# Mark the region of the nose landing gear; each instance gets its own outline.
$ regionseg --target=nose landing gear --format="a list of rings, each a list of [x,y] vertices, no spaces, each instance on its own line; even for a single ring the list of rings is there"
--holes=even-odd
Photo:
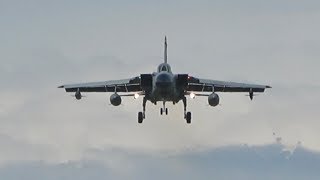
[[[163,108],[160,108],[160,113],[162,116],[164,112],[167,116],[168,114],[168,110],[165,106],[165,101],[163,101]]]

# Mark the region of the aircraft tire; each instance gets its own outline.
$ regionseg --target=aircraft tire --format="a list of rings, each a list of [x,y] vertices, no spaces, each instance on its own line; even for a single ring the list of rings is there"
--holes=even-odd
[[[138,122],[140,125],[143,121],[143,114],[144,113],[140,112],[138,114]]]
[[[191,112],[187,112],[186,116],[186,120],[187,124],[190,124],[191,122]]]

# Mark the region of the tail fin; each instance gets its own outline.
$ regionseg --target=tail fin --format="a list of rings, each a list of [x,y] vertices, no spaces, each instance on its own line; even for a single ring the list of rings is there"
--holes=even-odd
[[[165,44],[164,51],[164,63],[167,63],[167,39],[165,35],[165,42],[164,46]]]

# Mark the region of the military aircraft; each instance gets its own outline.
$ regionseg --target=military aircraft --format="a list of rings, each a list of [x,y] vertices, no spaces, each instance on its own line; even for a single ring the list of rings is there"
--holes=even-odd
[[[198,78],[187,74],[173,74],[170,66],[167,60],[167,39],[165,36],[164,51],[164,62],[158,66],[157,71],[149,74],[142,74],[128,79],[114,80],[97,82],[74,84],[70,84],[59,86],[59,88],[65,88],[66,92],[74,92],[76,100],[79,100],[83,97],[82,92],[110,92],[114,93],[110,97],[110,103],[115,106],[119,106],[122,101],[122,96],[133,96],[136,100],[139,96],[143,96],[143,110],[138,113],[138,123],[142,123],[146,116],[146,105],[147,100],[156,105],[158,101],[163,103],[163,107],[159,110],[161,115],[168,114],[168,110],[166,107],[166,102],[171,102],[175,104],[182,100],[184,107],[184,117],[187,123],[191,124],[191,112],[187,112],[187,100],[186,96],[190,96],[191,98],[195,98],[195,96],[206,96],[208,99],[208,104],[213,107],[219,105],[219,97],[217,92],[247,92],[252,101],[255,92],[264,92],[266,88],[271,88],[270,86],[230,82],[205,79]]]

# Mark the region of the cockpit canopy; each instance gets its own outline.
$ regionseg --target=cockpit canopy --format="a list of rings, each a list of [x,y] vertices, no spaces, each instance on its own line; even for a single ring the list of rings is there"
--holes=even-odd
[[[166,71],[167,72],[171,72],[171,68],[169,64],[165,63],[163,63],[159,65],[158,68],[158,72]]]

